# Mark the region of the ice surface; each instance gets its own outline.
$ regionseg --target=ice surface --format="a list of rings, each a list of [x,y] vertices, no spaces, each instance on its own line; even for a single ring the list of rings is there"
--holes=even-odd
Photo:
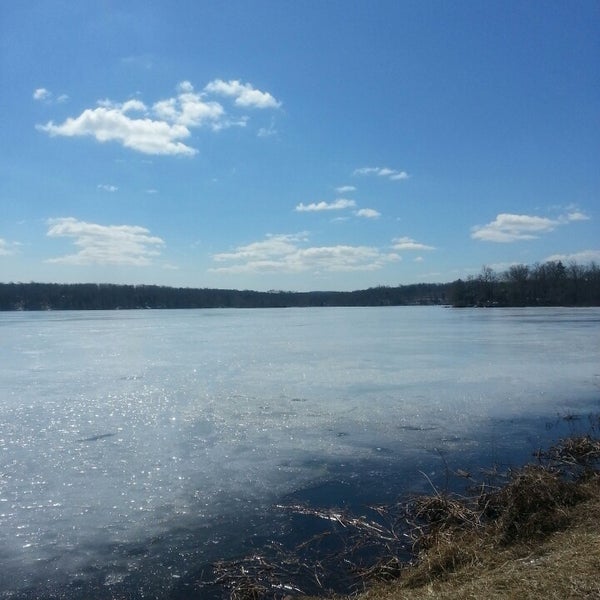
[[[365,470],[396,469],[414,473],[441,451],[463,456],[488,456],[516,445],[531,448],[537,434],[527,420],[598,409],[600,375],[600,311],[596,309],[524,309],[463,310],[416,308],[390,308],[20,313],[0,313],[0,573],[0,592],[31,593],[44,587],[97,578],[100,586],[119,586],[135,571],[147,578],[183,577],[191,562],[234,553],[237,528],[265,522],[268,509],[279,498],[316,483],[363,476]]]

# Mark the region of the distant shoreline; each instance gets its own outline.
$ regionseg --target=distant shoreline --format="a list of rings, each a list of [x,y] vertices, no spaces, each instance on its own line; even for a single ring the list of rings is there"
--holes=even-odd
[[[207,288],[179,288],[154,285],[134,285],[103,283],[0,283],[0,311],[88,310],[238,308],[413,306],[446,305],[456,307],[521,307],[554,306],[587,307],[600,306],[600,267],[594,263],[584,266],[573,263],[566,266],[559,261],[532,266],[514,265],[504,273],[498,274],[488,267],[484,267],[478,276],[446,283],[423,283],[393,286],[380,286],[354,291],[318,291],[300,292],[275,290],[265,291]]]

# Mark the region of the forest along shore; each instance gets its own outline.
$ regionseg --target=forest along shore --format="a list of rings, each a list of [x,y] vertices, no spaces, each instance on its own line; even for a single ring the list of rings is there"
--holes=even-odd
[[[528,265],[512,265],[506,272],[498,273],[485,265],[478,276],[446,283],[426,283],[392,286],[380,286],[354,291],[320,291],[300,292],[272,290],[266,292],[247,290],[176,288],[152,285],[122,285],[107,283],[60,284],[56,283],[0,283],[0,311],[29,310],[105,310],[128,309],[254,308],[353,306],[451,305],[456,307],[493,306],[600,306],[600,267],[593,262],[584,266],[571,261],[567,266],[560,261],[549,261],[542,264]]]
[[[469,482],[466,493],[461,495],[437,490],[394,507],[378,507],[383,520],[373,520],[332,511],[311,511],[314,516],[328,519],[351,533],[343,562],[352,564],[355,592],[347,598],[362,600],[413,600],[440,598],[445,600],[526,598],[534,600],[600,599],[600,490],[600,417],[595,417],[596,423],[593,434],[562,439],[547,450],[537,452],[535,462],[505,474],[489,471],[485,481],[477,481],[468,473],[461,473]],[[270,562],[264,557],[255,554],[250,560],[218,564],[219,581],[233,600],[307,598],[300,584],[284,579],[308,566],[300,561]],[[361,548],[372,548],[376,540],[385,551],[375,563],[361,563]],[[406,536],[412,544],[413,556],[409,562],[401,558],[398,549],[406,545]],[[327,573],[320,573],[318,565],[312,567],[317,584],[326,579]],[[315,598],[335,597],[325,587]]]

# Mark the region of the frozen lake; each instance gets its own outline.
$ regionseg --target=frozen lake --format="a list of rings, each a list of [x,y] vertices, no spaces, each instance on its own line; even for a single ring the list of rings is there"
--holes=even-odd
[[[167,598],[182,595],[202,564],[242,553],[259,540],[268,538],[282,524],[272,505],[312,489],[339,490],[342,482],[355,497],[378,501],[425,487],[421,470],[434,480],[441,472],[440,455],[456,467],[522,460],[558,433],[554,427],[565,415],[586,415],[600,410],[600,309],[450,309],[438,307],[0,313],[0,598]],[[320,501],[335,507],[346,500],[323,491]]]

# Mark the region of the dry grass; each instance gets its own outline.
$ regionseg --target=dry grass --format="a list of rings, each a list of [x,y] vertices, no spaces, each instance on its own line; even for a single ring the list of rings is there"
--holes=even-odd
[[[357,600],[417,600],[518,599],[541,600],[600,599],[600,441],[587,436],[562,440],[547,451],[538,453],[538,463],[513,471],[502,486],[482,484],[476,493],[466,497],[437,492],[415,498],[395,513],[382,508],[376,510],[382,520],[370,520],[330,510],[316,510],[300,506],[280,507],[333,523],[340,529],[353,532],[347,539],[350,543],[340,563],[350,564],[364,593],[351,596]],[[271,563],[259,556],[216,566],[217,579],[228,590],[230,600],[242,600],[307,598],[299,588],[280,581],[293,581],[296,576],[310,574],[325,593],[319,577],[327,576],[327,569],[290,556]],[[380,560],[367,566],[353,561],[356,549],[371,547],[378,546]],[[411,564],[402,563],[399,552],[406,544],[406,539],[412,540],[414,560]]]
[[[417,600],[437,598],[447,600],[485,599],[489,600],[504,599],[555,600],[580,599],[600,599],[600,487],[596,484],[587,490],[596,496],[565,510],[564,528],[539,539],[516,542],[509,545],[498,544],[492,531],[479,535],[440,539],[440,543],[426,552],[417,565],[406,570],[402,577],[392,584],[376,586],[360,596],[360,600]]]
[[[417,539],[419,551],[415,564],[406,567],[394,583],[375,586],[356,598],[363,600],[418,600],[436,598],[447,600],[488,599],[522,599],[539,600],[600,599],[600,474],[596,468],[600,453],[600,442],[587,438],[575,438],[562,441],[545,453],[546,463],[515,471],[506,485],[494,491],[481,493],[477,501],[479,511],[457,500],[436,495],[416,501],[417,515],[430,523],[422,537]]]

